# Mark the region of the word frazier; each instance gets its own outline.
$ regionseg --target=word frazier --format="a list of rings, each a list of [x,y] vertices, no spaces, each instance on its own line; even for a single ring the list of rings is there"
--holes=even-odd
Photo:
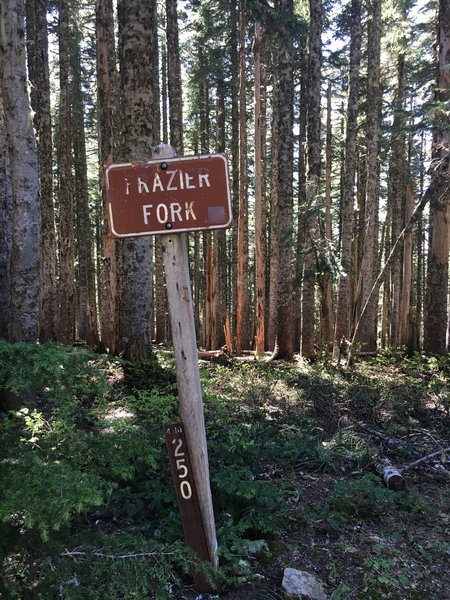
[[[116,237],[126,237],[223,228],[230,227],[232,217],[227,158],[222,154],[151,160],[145,163],[141,162],[109,165],[105,170],[111,231]]]

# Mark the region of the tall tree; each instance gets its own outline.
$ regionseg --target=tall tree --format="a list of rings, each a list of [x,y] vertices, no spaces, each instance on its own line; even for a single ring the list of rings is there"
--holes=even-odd
[[[12,206],[12,196],[6,126],[3,104],[2,94],[0,90],[0,231],[2,231],[2,242],[0,245],[0,304],[3,308],[0,312],[0,338],[9,339],[9,330],[11,318],[11,277],[10,272],[12,236],[11,226],[12,216],[11,212]]]
[[[277,253],[276,270],[269,275],[275,283],[276,297],[276,324],[275,328],[276,341],[274,357],[289,360],[293,358],[293,344],[292,259],[293,219],[293,68],[294,61],[293,52],[293,0],[280,0],[277,4],[277,30],[275,34],[274,51],[275,69],[277,73],[276,104],[276,141],[273,160],[276,164],[276,200],[272,208],[272,219],[277,224],[275,244],[271,251]]]
[[[321,40],[323,24],[322,0],[310,0],[310,24],[308,54],[308,113],[307,136],[307,152],[308,160],[306,190],[306,208],[305,221],[306,233],[305,237],[306,253],[304,260],[302,299],[302,338],[301,353],[306,358],[314,357],[315,351],[314,345],[315,339],[315,277],[316,267],[315,246],[318,235],[317,213],[319,202],[320,189],[321,143],[320,133],[321,129],[320,109],[322,54],[322,44]]]
[[[36,342],[38,338],[39,316],[39,246],[40,228],[38,162],[36,146],[31,118],[31,109],[28,87],[25,57],[25,9],[24,2],[20,0],[5,0],[0,5],[1,34],[0,39],[0,78],[8,152],[8,159],[11,187],[11,213],[10,298],[10,318],[9,339],[13,342],[23,341]]]
[[[450,200],[448,193],[437,194],[432,198],[430,206],[430,234],[428,256],[428,266],[426,288],[424,334],[424,351],[440,354],[445,354],[447,350],[448,306],[448,277]],[[437,83],[435,97],[438,107],[437,114],[433,125],[434,133],[432,158],[435,164],[448,158],[450,150],[450,134],[448,126],[448,103],[450,99],[450,3],[446,0],[439,0],[439,19],[438,38],[439,50]]]
[[[98,148],[100,167],[100,179],[102,199],[102,209],[101,280],[100,301],[101,339],[104,346],[112,353],[116,353],[117,335],[117,294],[116,259],[116,244],[111,232],[107,205],[106,186],[103,167],[107,166],[113,162],[116,133],[118,128],[117,93],[117,82],[113,6],[112,0],[97,0],[96,7],[97,91]]]
[[[250,348],[249,323],[249,312],[248,231],[248,202],[247,198],[248,188],[247,163],[247,133],[246,88],[246,66],[245,33],[246,17],[245,0],[241,0],[239,14],[239,146],[239,201],[238,224],[237,257],[236,318],[236,351],[239,355],[242,349]]]
[[[299,105],[299,145],[298,168],[297,229],[296,250],[294,280],[294,347],[296,351],[300,351],[301,345],[302,313],[302,295],[303,287],[302,283],[304,263],[305,233],[305,224],[303,218],[299,216],[305,214],[307,204],[306,195],[306,172],[307,166],[306,147],[308,107],[307,97],[308,98],[306,47],[302,47],[300,58],[300,82]]]
[[[74,246],[73,235],[74,231],[73,206],[72,144],[71,118],[70,105],[70,53],[69,43],[70,39],[69,18],[69,0],[59,0],[59,25],[58,30],[59,52],[59,70],[60,90],[58,132],[58,184],[60,235],[60,269],[59,292],[59,329],[58,340],[64,343],[71,344],[75,336],[75,285]]]
[[[154,137],[153,113],[157,108],[153,94],[154,74],[153,76],[152,48],[156,23],[156,3],[148,3],[143,0],[119,0],[118,5],[120,79],[122,104],[123,129],[121,155],[123,160],[145,160],[149,158]],[[153,266],[152,259],[152,238],[145,236],[137,238],[128,238],[122,241],[120,250],[119,309],[120,348],[126,358],[135,359],[143,357],[151,350],[152,279]]]
[[[405,102],[405,88],[406,84],[405,67],[405,55],[399,54],[397,62],[397,88],[394,101],[394,114],[391,138],[391,152],[389,170],[389,190],[388,201],[390,205],[391,225],[391,240],[390,247],[394,244],[404,225],[404,210],[406,202],[406,187],[407,183],[406,164],[406,140],[405,129],[406,125]],[[390,329],[390,346],[395,347],[401,343],[401,326],[400,322],[401,312],[402,284],[402,272],[403,256],[400,252],[397,260],[393,263],[391,271],[391,292]]]
[[[47,0],[27,0],[26,9],[28,73],[31,85],[30,91],[32,108],[34,114],[33,121],[36,134],[39,168],[41,221],[40,268],[40,318],[39,337],[41,341],[56,339],[57,329],[57,304],[58,306],[56,275],[56,246],[55,223],[53,192],[53,150],[48,49],[47,18]]]
[[[262,33],[261,23],[258,18],[255,23],[254,66],[254,103],[255,135],[255,249],[255,323],[256,327],[255,344],[256,355],[260,356],[264,354],[265,348],[265,234],[264,223],[265,211],[263,191],[264,183],[263,156],[263,139],[261,109],[261,41]]]
[[[357,135],[358,101],[360,74],[361,50],[361,0],[352,0],[351,9],[349,74],[347,109],[347,118],[345,142],[345,157],[343,171],[341,226],[341,249],[340,253],[341,271],[338,282],[338,288],[333,352],[334,358],[337,359],[342,338],[350,339],[351,291],[351,284],[353,276],[352,256],[353,218],[354,213]]]
[[[95,272],[93,242],[93,229],[91,223],[89,204],[88,173],[86,149],[86,136],[84,119],[85,111],[85,103],[83,95],[83,89],[81,55],[80,47],[82,36],[79,26],[79,10],[73,13],[73,23],[71,29],[71,78],[72,134],[74,173],[75,177],[74,184],[75,234],[77,301],[77,336],[86,341],[89,346],[97,345],[99,340],[97,318],[97,308],[95,282]]]
[[[364,218],[363,253],[359,276],[358,289],[361,307],[364,305],[370,294],[375,278],[375,273],[377,269],[377,251],[378,247],[377,238],[379,186],[379,171],[378,167],[379,153],[380,86],[380,56],[381,34],[381,0],[371,0],[369,7],[368,56],[367,109],[366,136],[367,142],[365,207]],[[377,298],[374,296],[359,330],[358,340],[366,351],[375,351],[377,346]]]
[[[325,149],[325,212],[321,229],[320,264],[324,266],[318,271],[318,282],[320,293],[320,337],[321,347],[326,348],[332,343],[334,326],[334,310],[333,295],[331,273],[331,259],[332,220],[331,216],[332,202],[332,127],[331,123],[332,109],[332,85],[330,81],[327,88],[326,148]]]

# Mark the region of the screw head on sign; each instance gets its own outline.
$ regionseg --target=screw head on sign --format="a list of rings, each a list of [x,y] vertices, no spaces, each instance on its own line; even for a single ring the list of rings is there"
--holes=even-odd
[[[165,228],[169,230],[173,228],[173,224],[169,222],[166,222],[165,227]]]
[[[168,163],[164,161],[160,163],[160,167],[162,170],[166,170],[168,166]]]

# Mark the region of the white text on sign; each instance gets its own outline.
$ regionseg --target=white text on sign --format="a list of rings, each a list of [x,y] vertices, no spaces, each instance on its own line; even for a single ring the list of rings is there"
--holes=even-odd
[[[160,204],[156,205],[155,213],[157,221],[160,223],[174,222],[178,221],[183,222],[183,221],[196,220],[196,216],[193,209],[194,201],[190,202],[185,202],[183,208],[179,202],[170,203],[168,207],[164,204]],[[143,205],[143,216],[145,225],[149,225],[149,219],[153,214],[154,205],[151,204],[147,205]]]
[[[125,195],[129,195],[133,191],[132,186],[134,185],[137,190],[138,194],[148,194],[160,192],[166,192],[195,189],[200,188],[211,187],[208,173],[199,173],[191,174],[186,171],[176,169],[163,171],[161,174],[157,172],[153,174],[153,182],[138,176],[134,182],[130,182],[129,178],[125,178],[124,182],[125,186]]]
[[[185,479],[189,473],[186,465],[185,464],[186,460],[184,459],[185,454],[182,448],[183,444],[182,440],[180,438],[172,439],[172,444],[176,446],[174,454],[176,461],[176,465],[178,472],[178,477],[181,481],[180,480],[179,486],[180,492],[183,499],[188,500],[192,497],[192,489],[189,481]]]

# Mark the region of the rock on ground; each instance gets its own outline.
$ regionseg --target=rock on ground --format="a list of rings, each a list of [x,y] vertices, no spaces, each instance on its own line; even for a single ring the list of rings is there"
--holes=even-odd
[[[285,568],[282,584],[283,590],[287,597],[293,600],[297,599],[320,600],[328,600],[322,585],[318,579],[312,575],[306,572],[291,568]]]

